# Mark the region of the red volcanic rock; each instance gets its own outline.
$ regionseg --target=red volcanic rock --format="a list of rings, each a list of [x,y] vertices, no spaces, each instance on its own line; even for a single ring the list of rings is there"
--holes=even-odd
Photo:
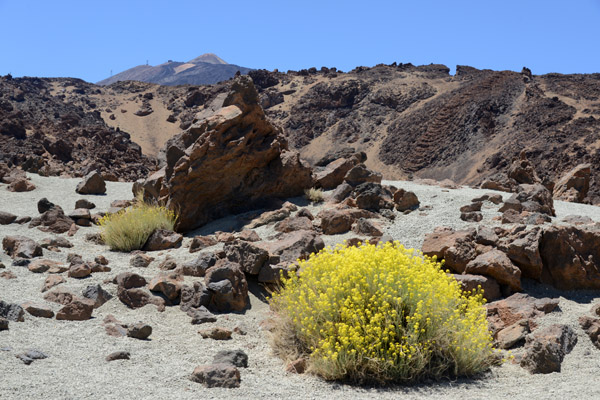
[[[159,186],[158,199],[177,211],[179,216],[176,227],[177,231],[188,231],[220,217],[240,211],[267,199],[289,197],[303,194],[304,190],[313,186],[312,172],[309,166],[299,158],[297,153],[288,151],[281,129],[274,126],[267,120],[258,102],[258,95],[251,79],[246,76],[239,76],[234,82],[220,109],[194,124],[187,130],[168,141],[161,154],[161,160],[164,165],[164,177],[157,184],[147,181],[147,185]]]

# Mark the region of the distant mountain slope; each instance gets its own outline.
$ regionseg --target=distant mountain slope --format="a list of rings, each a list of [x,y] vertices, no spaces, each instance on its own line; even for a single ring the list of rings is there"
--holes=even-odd
[[[238,71],[243,74],[247,74],[251,69],[227,63],[222,59],[216,55],[211,53],[206,53],[187,62],[175,62],[170,60],[166,63],[155,66],[141,65],[131,68],[101,81],[97,82],[98,85],[108,85],[120,81],[132,80],[171,86],[185,84],[197,85],[212,84],[229,79],[235,75]]]

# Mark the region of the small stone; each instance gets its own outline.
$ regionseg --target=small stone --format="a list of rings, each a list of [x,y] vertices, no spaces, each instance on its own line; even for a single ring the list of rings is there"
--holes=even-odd
[[[9,328],[9,322],[6,318],[2,317],[0,317],[0,331],[8,330]]]
[[[216,340],[227,340],[231,339],[232,331],[228,329],[219,327],[215,327],[215,328],[197,331],[204,339],[208,339],[208,338]]]
[[[144,254],[135,254],[130,260],[130,265],[136,268],[147,268],[149,264],[153,261],[154,261],[154,258]]]
[[[190,378],[192,381],[200,383],[209,388],[217,387],[230,388],[236,388],[240,386],[241,377],[238,369],[230,364],[217,364],[213,365],[203,365],[196,367]]]
[[[77,185],[76,192],[80,194],[104,194],[106,191],[106,185],[104,179],[95,171],[93,171],[84,177],[84,179]]]
[[[7,225],[13,223],[17,218],[17,216],[11,213],[0,211],[0,225]]]
[[[118,360],[129,360],[130,358],[130,353],[126,351],[118,351],[110,354],[106,357],[106,361],[108,362]]]
[[[150,336],[152,332],[152,326],[139,322],[127,328],[127,336],[130,337],[142,340],[146,340]]]
[[[54,275],[49,275],[46,279],[43,286],[41,290],[43,292],[45,292],[54,287],[65,282],[66,282],[65,278],[59,275],[52,274]]]
[[[55,206],[55,204],[51,202],[46,198],[43,198],[38,201],[37,206],[38,212],[41,214],[45,213],[45,212],[50,210],[51,208]]]
[[[98,308],[114,297],[103,289],[98,283],[97,285],[90,285],[85,288],[82,293],[83,297],[87,298],[94,301],[94,308]]]
[[[189,250],[190,253],[196,252],[208,247],[214,246],[218,243],[217,239],[213,236],[197,236],[192,239]]]
[[[33,303],[29,302],[25,302],[27,303],[22,304],[22,307],[30,314],[36,317],[47,318],[53,318],[54,316],[54,312],[48,307],[37,305]]]
[[[75,298],[71,302],[60,309],[56,315],[56,320],[64,320],[79,321],[86,320],[91,318],[94,306],[94,302],[92,300]]]
[[[10,321],[17,322],[24,322],[24,311],[22,307],[17,304],[13,304],[2,301],[0,301],[0,317],[4,318]]]
[[[97,206],[95,204],[86,199],[80,199],[76,201],[75,205],[75,209],[93,209]]]
[[[20,359],[24,364],[29,365],[35,360],[44,359],[48,357],[47,355],[39,351],[35,350],[30,350],[24,353],[17,354],[16,357]]]
[[[169,230],[163,229],[156,229],[150,236],[147,241],[144,245],[142,250],[149,251],[157,251],[180,247],[183,239],[183,236],[180,234]]]
[[[249,229],[243,229],[238,236],[238,239],[247,241],[251,242],[255,242],[260,241],[260,238],[256,231]]]
[[[82,263],[84,264],[76,264],[70,267],[68,272],[68,276],[74,278],[79,278],[77,279],[85,278],[91,275],[92,272],[90,266],[86,263]]]
[[[248,368],[248,355],[244,351],[240,350],[221,350],[214,356],[213,360],[213,364],[229,364],[236,367],[244,368]]]
[[[76,296],[67,290],[62,288],[58,288],[45,294],[43,297],[46,301],[54,302],[59,304],[66,305],[70,303]]]
[[[217,320],[216,316],[209,311],[203,305],[197,308],[193,308],[188,311],[188,314],[192,316],[191,324],[201,324],[205,323],[216,322]]]
[[[98,255],[100,256],[96,256],[94,260],[97,263],[103,265],[108,265],[109,263],[109,261],[102,255]]]
[[[170,256],[167,256],[159,265],[159,269],[166,271],[173,270],[177,268],[177,264],[175,260],[175,259]]]

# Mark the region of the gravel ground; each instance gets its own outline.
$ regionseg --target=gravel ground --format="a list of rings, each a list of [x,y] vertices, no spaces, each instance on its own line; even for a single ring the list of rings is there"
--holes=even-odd
[[[508,363],[475,380],[448,381],[404,387],[369,388],[326,382],[309,375],[287,374],[281,361],[271,355],[266,333],[258,325],[268,314],[268,307],[261,299],[261,290],[251,281],[251,308],[243,314],[219,315],[217,323],[198,326],[190,325],[190,318],[176,307],[167,307],[166,311],[158,313],[154,305],[131,311],[115,298],[96,310],[92,319],[80,322],[50,320],[26,315],[24,323],[11,322],[9,331],[0,332],[0,399],[139,399],[162,398],[194,399],[199,398],[323,398],[492,399],[512,398],[517,399],[590,399],[599,397],[600,352],[578,326],[577,317],[588,313],[592,305],[600,301],[600,292],[559,292],[539,284],[524,282],[526,291],[537,297],[560,298],[560,310],[543,318],[539,324],[566,323],[578,331],[579,341],[573,352],[565,358],[562,372],[545,375],[531,375],[519,367]],[[386,226],[386,232],[409,247],[419,248],[426,234],[442,224],[458,228],[473,225],[459,220],[459,207],[469,203],[472,198],[491,191],[466,188],[445,189],[408,182],[385,182],[415,192],[426,209],[406,215],[398,214],[393,224]],[[38,189],[28,193],[10,193],[0,184],[0,210],[23,216],[37,216],[36,202],[43,197],[62,206],[67,213],[72,210],[77,199],[84,197],[95,203],[98,210],[106,210],[111,200],[131,198],[131,184],[107,182],[107,196],[79,196],[74,190],[79,179],[44,178],[30,175]],[[64,261],[69,252],[79,253],[87,260],[101,254],[109,260],[112,272],[95,274],[84,280],[69,279],[61,286],[79,294],[87,285],[101,283],[111,294],[116,295],[116,285],[102,283],[119,273],[134,270],[129,264],[130,255],[112,252],[84,240],[85,233],[98,231],[94,228],[81,228],[71,240],[75,247],[56,254],[44,249],[44,257]],[[242,383],[239,389],[207,389],[189,380],[188,376],[198,364],[210,363],[219,349],[243,349],[249,356],[249,368],[241,369]],[[11,260],[2,252],[0,259],[18,278],[10,280],[0,279],[0,299],[12,303],[31,301],[49,306],[56,312],[61,306],[43,301],[40,289],[47,274],[35,274],[22,267],[11,266]],[[107,336],[101,322],[110,313],[125,323],[142,321],[154,327],[149,341]],[[247,335],[234,334],[231,341],[202,340],[197,331],[211,326],[242,327]],[[600,223],[600,207],[555,202],[558,220],[569,214],[587,215]],[[38,230],[13,224],[0,227],[0,236],[23,234],[37,240],[52,236]],[[14,356],[31,348],[45,352],[49,357],[27,366]],[[149,279],[159,273],[158,265],[167,252],[152,253],[156,260],[147,269],[134,271]],[[197,234],[235,227],[236,218],[226,218],[203,228]],[[168,252],[179,262],[195,258],[185,248],[191,239],[186,237],[183,248]],[[498,207],[485,203],[483,210],[485,224],[495,225]],[[131,352],[131,360],[105,362],[106,355],[119,349]],[[324,237],[326,244],[332,245],[354,234]],[[256,229],[263,239],[274,235],[270,227]],[[324,206],[307,205],[315,215]],[[303,199],[292,199],[296,203],[303,204]]]

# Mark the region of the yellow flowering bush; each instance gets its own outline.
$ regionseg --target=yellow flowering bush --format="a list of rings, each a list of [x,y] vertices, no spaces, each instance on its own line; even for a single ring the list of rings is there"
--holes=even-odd
[[[112,250],[121,251],[129,251],[141,249],[149,237],[155,229],[173,229],[177,217],[174,212],[162,206],[151,204],[143,201],[143,197],[138,197],[134,205],[115,214],[108,214],[100,219],[101,235],[103,240]]]
[[[271,296],[270,303],[275,313],[275,326],[271,340],[276,354],[288,360],[304,357],[308,360],[309,370],[329,380],[344,379],[357,382],[408,382],[426,378],[438,378],[444,376],[472,375],[487,369],[493,361],[492,338],[488,328],[482,293],[463,293],[457,281],[443,271],[439,262],[413,249],[406,249],[397,242],[379,246],[366,243],[359,247],[345,247],[327,248],[299,264],[298,272],[283,280],[282,288]]]

